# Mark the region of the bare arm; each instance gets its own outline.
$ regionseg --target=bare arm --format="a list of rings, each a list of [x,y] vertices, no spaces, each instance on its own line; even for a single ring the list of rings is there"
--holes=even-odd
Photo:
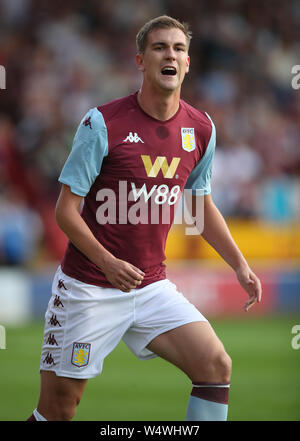
[[[256,301],[261,302],[262,290],[260,281],[250,268],[247,262],[236,244],[222,215],[214,203],[210,195],[206,195],[204,198],[204,228],[202,236],[235,271],[239,282],[243,288],[249,295],[249,299],[245,305],[246,312]]]
[[[83,198],[71,192],[69,186],[63,184],[61,190],[56,206],[55,212],[57,224],[67,236],[74,245],[77,248],[102,270],[112,285],[121,290],[127,292],[139,285],[143,279],[144,273],[133,265],[115,257],[99,243],[79,213],[79,207]]]

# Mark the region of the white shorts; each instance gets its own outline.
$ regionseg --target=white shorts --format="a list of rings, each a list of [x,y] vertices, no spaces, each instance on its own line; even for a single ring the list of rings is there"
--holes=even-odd
[[[208,320],[177,290],[176,286],[167,279],[156,282],[139,289],[135,289],[128,293],[112,288],[105,288],[83,283],[64,274],[59,266],[52,284],[52,293],[45,316],[45,325],[40,367],[40,370],[53,371],[59,376],[84,379],[95,377],[101,373],[104,359],[117,345],[122,340],[137,357],[144,360],[157,356],[145,347],[157,336],[167,331],[191,322]]]

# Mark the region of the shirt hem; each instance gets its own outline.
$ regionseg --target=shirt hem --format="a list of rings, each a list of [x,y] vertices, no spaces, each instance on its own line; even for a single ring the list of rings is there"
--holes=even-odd
[[[97,286],[105,288],[111,288],[115,289],[117,288],[110,283],[110,282],[103,280],[98,281],[94,279],[91,278],[81,277],[81,275],[75,274],[67,269],[61,264],[61,268],[63,273],[72,278],[82,283],[84,283],[90,285]],[[143,281],[139,286],[134,289],[140,289],[148,285],[161,280],[165,280],[167,278],[165,273],[157,277],[153,277]]]

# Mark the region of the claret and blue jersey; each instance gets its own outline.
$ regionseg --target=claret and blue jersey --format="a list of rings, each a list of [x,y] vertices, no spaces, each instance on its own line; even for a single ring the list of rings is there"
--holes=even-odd
[[[176,205],[184,188],[195,190],[200,189],[206,194],[210,194],[210,182],[215,144],[215,130],[213,122],[205,112],[200,112],[181,100],[177,113],[168,121],[159,121],[146,114],[138,104],[137,93],[128,96],[90,110],[84,117],[79,125],[74,140],[72,150],[59,177],[59,181],[69,186],[72,192],[85,198],[82,212],[82,216],[99,242],[116,257],[125,260],[142,269],[146,273],[141,287],[165,278],[164,252],[167,235],[172,224]],[[102,271],[69,242],[62,264],[63,273],[83,282],[100,286],[111,287]]]

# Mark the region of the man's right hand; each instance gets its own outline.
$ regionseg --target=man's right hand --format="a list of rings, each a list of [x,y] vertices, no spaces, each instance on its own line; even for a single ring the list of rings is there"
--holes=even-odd
[[[59,226],[76,248],[77,248],[103,271],[107,279],[114,287],[126,292],[128,292],[141,284],[144,277],[145,273],[133,265],[125,261],[118,259],[108,252],[95,237],[86,223],[79,213],[79,208],[82,201],[82,197],[72,193],[68,185],[63,184],[59,198],[57,202],[55,214],[57,222]]]
[[[124,292],[129,292],[134,289],[142,283],[145,273],[141,270],[133,265],[123,260],[112,257],[101,268],[105,275],[107,279],[115,288],[119,289]]]

